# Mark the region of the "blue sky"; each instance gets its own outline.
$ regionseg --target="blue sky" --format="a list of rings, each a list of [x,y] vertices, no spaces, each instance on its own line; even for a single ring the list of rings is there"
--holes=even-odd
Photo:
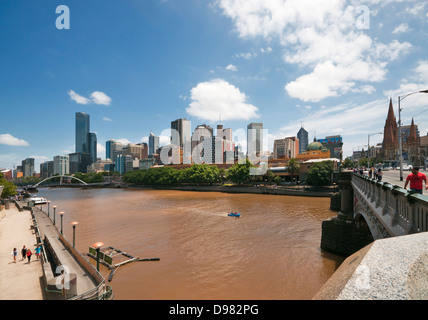
[[[339,134],[343,136],[345,157],[366,146],[368,135],[383,131],[390,97],[398,120],[397,97],[428,88],[428,1],[270,0],[114,0],[70,1],[0,0],[0,168],[10,168],[28,157],[34,157],[37,165],[60,154],[74,152],[75,112],[85,112],[91,115],[91,131],[96,132],[99,144],[98,157],[105,158],[105,141],[111,139],[135,143],[146,141],[151,130],[166,143],[171,120],[186,118],[192,120],[192,129],[203,123],[216,126],[220,114],[224,126],[233,129],[240,140],[244,139],[247,123],[262,122],[269,133],[270,149],[274,139],[296,135],[302,123],[310,139]],[[428,94],[415,94],[402,101],[403,125],[409,124],[413,115],[422,135],[428,131]],[[66,5],[70,11],[70,29],[57,29],[56,20],[60,15],[55,12],[58,5]],[[370,144],[382,142],[382,135],[372,135]]]

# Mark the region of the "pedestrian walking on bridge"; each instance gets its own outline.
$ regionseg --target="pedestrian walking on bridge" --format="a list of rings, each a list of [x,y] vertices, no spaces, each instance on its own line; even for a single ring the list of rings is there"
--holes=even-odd
[[[423,182],[425,182],[425,189],[428,189],[427,178],[424,174],[419,172],[419,166],[418,168],[417,166],[412,168],[412,173],[407,176],[406,181],[403,189],[407,189],[407,185],[408,185],[410,181],[410,190],[411,192],[415,192],[421,194],[423,194]]]

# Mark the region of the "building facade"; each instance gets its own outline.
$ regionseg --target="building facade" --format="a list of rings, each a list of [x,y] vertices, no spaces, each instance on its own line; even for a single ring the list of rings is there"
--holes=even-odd
[[[263,123],[250,123],[247,127],[247,155],[250,157],[255,157],[253,156],[259,157],[264,153],[263,146]]]
[[[97,158],[97,138],[95,133],[90,132],[90,115],[82,112],[76,112],[75,119],[75,153],[87,153],[91,154],[92,162],[96,162]]]
[[[308,136],[308,132],[302,127],[301,127],[297,134],[297,137],[299,141],[299,149],[298,153],[302,153],[306,151],[309,143]]]
[[[157,136],[156,136],[151,132],[149,136],[149,150],[148,155],[151,156],[157,153],[157,151],[160,145],[160,138]]]
[[[296,157],[299,153],[299,139],[296,137],[289,137],[282,139],[278,139],[274,141],[273,156],[274,159],[287,158],[296,158]]]
[[[60,156],[55,156],[53,161],[54,163],[54,170],[53,175],[66,175],[70,173],[69,170],[69,156],[67,155],[58,155]]]

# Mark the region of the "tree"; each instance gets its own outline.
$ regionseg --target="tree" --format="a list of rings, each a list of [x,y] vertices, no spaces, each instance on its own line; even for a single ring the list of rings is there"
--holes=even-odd
[[[250,174],[250,168],[253,166],[247,158],[245,163],[239,163],[233,166],[227,170],[227,179],[235,183],[241,184],[246,182],[249,180]]]
[[[300,171],[300,165],[298,161],[294,158],[291,158],[288,163],[288,172],[292,173],[292,174],[296,173]]]
[[[317,186],[321,186],[330,185],[333,172],[334,169],[332,161],[321,161],[323,162],[315,163],[309,170],[308,175],[306,180],[309,185]]]
[[[17,194],[16,187],[17,186],[13,183],[8,181],[4,178],[2,173],[0,173],[0,186],[4,186],[3,191],[0,195],[0,199],[1,197],[5,198],[9,198],[9,197],[14,195]]]

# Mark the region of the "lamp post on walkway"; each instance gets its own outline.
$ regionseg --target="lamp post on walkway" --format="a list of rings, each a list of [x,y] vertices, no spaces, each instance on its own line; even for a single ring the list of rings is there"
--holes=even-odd
[[[79,222],[75,221],[71,223],[71,224],[73,228],[73,249],[75,246],[75,229],[78,223]]]
[[[55,216],[56,207],[58,206],[54,205],[53,207],[54,213],[54,219],[53,222],[55,226],[55,220],[56,214]]]
[[[97,263],[96,268],[97,266],[97,271],[99,271],[99,256],[100,248],[105,244],[101,242],[97,242],[92,246],[96,248],[96,254],[97,252],[96,259]]]
[[[49,216],[50,206],[50,202],[52,201],[47,201],[48,207],[48,218]]]
[[[428,93],[428,90],[424,90],[422,91],[418,91],[411,93],[408,94],[402,97],[398,96],[398,101],[399,121],[399,134],[398,132],[399,138],[399,155],[400,173],[400,181],[403,181],[403,177],[402,158],[402,141],[401,122],[401,101],[405,99],[407,97],[414,94],[419,93]]]
[[[64,212],[59,212],[59,213],[61,217],[61,232],[60,232],[62,236],[63,234],[63,216]]]

